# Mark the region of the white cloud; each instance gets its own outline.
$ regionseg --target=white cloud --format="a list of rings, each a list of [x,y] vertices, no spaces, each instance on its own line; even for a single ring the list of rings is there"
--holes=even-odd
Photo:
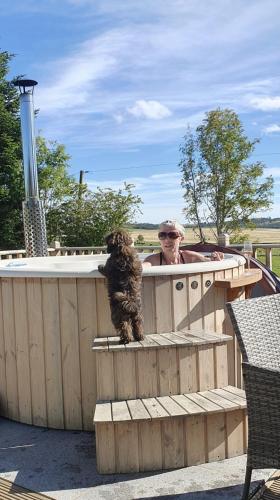
[[[268,134],[280,132],[280,126],[277,124],[271,124],[271,125],[264,127],[263,130],[264,133]]]
[[[255,108],[264,111],[275,111],[280,110],[280,96],[276,96],[268,97],[270,96],[266,96],[262,97],[258,97],[252,98],[250,104]]]
[[[151,100],[147,101],[143,100],[137,100],[132,108],[128,108],[128,113],[138,118],[145,118],[149,119],[158,120],[165,118],[171,115],[171,111],[164,105],[157,101]]]

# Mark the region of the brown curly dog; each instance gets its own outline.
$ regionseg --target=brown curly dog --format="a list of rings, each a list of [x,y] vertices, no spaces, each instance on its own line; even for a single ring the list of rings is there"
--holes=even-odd
[[[139,341],[143,339],[143,320],[141,310],[141,296],[142,266],[135,249],[131,247],[132,243],[132,239],[126,231],[119,230],[113,232],[106,237],[107,251],[110,255],[105,265],[99,265],[98,270],[107,278],[108,294],[110,305],[112,322],[120,338],[120,343],[126,344],[132,340],[132,333],[135,340]]]

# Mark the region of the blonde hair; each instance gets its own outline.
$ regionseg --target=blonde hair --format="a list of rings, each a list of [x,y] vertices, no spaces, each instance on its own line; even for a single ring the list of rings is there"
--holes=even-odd
[[[184,228],[180,223],[175,220],[168,220],[161,222],[159,226],[159,231],[160,231],[164,228],[162,227],[167,227],[171,230],[177,230],[184,238],[185,233],[185,229]]]

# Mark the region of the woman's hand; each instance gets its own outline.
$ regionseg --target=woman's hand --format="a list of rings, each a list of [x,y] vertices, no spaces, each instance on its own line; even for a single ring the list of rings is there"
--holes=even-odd
[[[224,259],[224,254],[221,252],[215,251],[211,253],[210,260],[213,261],[220,261]]]

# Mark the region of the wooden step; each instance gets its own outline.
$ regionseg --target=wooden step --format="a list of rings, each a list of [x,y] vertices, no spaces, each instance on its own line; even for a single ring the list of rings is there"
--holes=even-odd
[[[97,402],[94,419],[96,434],[97,464],[99,473],[132,472],[167,469],[190,466],[233,457],[245,453],[247,439],[246,428],[246,401],[244,391],[231,386],[222,388],[190,394],[110,402]]]
[[[233,340],[231,336],[203,331],[190,331],[187,330],[162,334],[146,335],[144,340],[140,342],[134,341],[126,345],[119,345],[119,337],[109,337],[95,340],[93,349],[96,354],[97,384],[97,399],[104,400],[136,399],[143,397],[165,396],[172,394],[182,394],[222,387],[228,384],[227,355],[227,342]]]

